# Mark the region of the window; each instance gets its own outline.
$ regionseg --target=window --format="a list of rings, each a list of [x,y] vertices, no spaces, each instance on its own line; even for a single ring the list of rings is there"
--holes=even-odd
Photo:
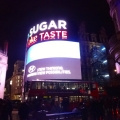
[[[41,89],[41,82],[37,82],[37,89]]]
[[[53,83],[47,83],[47,89],[53,89]]]
[[[47,83],[46,82],[42,82],[42,89],[47,89]]]
[[[91,34],[91,41],[96,42],[97,40],[96,35],[95,34]]]
[[[68,87],[68,83],[59,83],[60,90],[61,89],[67,89]]]
[[[20,79],[20,76],[18,76],[18,79]]]
[[[78,84],[76,83],[69,83],[69,89],[74,90],[78,89]]]
[[[59,84],[57,83],[53,83],[53,89],[60,89]]]

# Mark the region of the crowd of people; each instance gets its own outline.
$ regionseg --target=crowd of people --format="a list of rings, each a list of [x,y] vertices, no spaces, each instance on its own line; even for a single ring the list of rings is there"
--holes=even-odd
[[[55,101],[55,99],[47,100],[46,98],[45,100],[41,99],[36,99],[32,101],[27,101],[24,103],[22,103],[23,105],[22,107],[22,104],[19,110],[19,115],[22,116],[22,113],[27,119],[27,115],[28,117],[29,113],[33,113],[32,114],[34,118],[37,117],[36,114],[37,111],[41,111],[42,110],[47,111],[47,113],[52,113],[75,112],[80,112],[78,113],[82,115],[82,120],[88,120],[89,117],[89,120],[101,120],[105,119],[112,120],[113,115],[115,119],[119,113],[120,103],[120,99],[116,98],[111,98],[95,99],[96,98],[89,100],[84,100],[84,99],[81,101],[73,101],[69,102],[69,99],[65,98],[64,98],[62,102]],[[25,105],[23,104],[27,104]]]
[[[53,113],[70,112],[77,112],[82,115],[82,120],[88,120],[88,118],[91,120],[104,120],[106,116],[110,117],[107,119],[112,120],[112,116],[116,117],[119,113],[120,103],[120,99],[115,98],[111,99],[107,98],[101,99],[83,100],[78,102],[79,101],[73,101],[69,102],[69,99],[65,98],[64,98],[62,102],[55,101],[55,99],[49,99],[51,100],[45,99],[35,99],[31,101],[29,101],[21,102],[18,107],[18,113],[20,120],[27,120],[27,119],[30,114],[34,117],[33,118],[37,120],[37,115],[38,111],[44,111],[48,113]],[[8,120],[9,117],[9,120],[12,120],[12,113],[13,109],[12,102],[9,100],[8,99],[4,100],[0,99],[0,120]],[[40,116],[41,118],[44,116]]]
[[[4,99],[0,99],[0,120],[8,120],[9,117],[9,120],[12,120],[12,112],[13,108],[12,103],[9,99],[3,100]]]

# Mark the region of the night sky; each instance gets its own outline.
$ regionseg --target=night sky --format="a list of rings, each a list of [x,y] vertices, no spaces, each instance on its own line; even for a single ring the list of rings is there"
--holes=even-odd
[[[114,33],[114,28],[113,24],[112,19],[109,14],[109,7],[106,1],[107,0],[3,0],[5,1],[0,1],[0,46],[1,46],[3,42],[7,40],[9,42],[8,61],[8,65],[7,78],[8,78],[13,75],[12,74],[13,70],[13,66],[16,60],[24,60],[25,54],[25,48],[27,36],[29,29],[38,23],[43,20],[47,22],[47,19],[65,19],[69,21],[69,23],[73,24],[73,29],[77,36],[79,24],[83,21],[85,21],[86,25],[87,32],[92,33],[99,33],[100,29],[103,25],[109,37],[113,35]]]

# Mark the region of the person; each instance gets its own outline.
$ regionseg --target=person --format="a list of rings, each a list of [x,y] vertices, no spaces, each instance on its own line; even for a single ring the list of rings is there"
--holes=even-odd
[[[12,120],[12,112],[13,108],[12,104],[10,100],[7,100],[8,111],[8,115],[10,119],[11,120]]]
[[[68,112],[69,110],[69,102],[68,98],[63,98],[62,105],[61,103],[63,110],[63,112]]]
[[[82,106],[81,107],[82,120],[87,120],[87,115],[88,117],[87,112],[87,108],[85,103],[83,102]]]
[[[80,106],[75,107],[72,111],[73,112],[78,113],[76,112],[80,112]]]
[[[18,113],[20,120],[26,120],[28,116],[29,112],[29,107],[26,102],[25,102],[21,103],[21,104],[18,110]]]
[[[0,120],[8,120],[8,108],[7,103],[4,99],[2,102],[1,109],[1,116]]]
[[[60,113],[61,111],[61,107],[60,109],[59,102],[57,101],[55,101],[55,103],[51,110],[52,113]]]

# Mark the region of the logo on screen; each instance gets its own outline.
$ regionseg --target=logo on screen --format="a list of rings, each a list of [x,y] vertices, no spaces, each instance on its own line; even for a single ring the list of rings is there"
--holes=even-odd
[[[37,68],[33,65],[31,65],[28,69],[28,70],[29,73],[33,73],[36,69]]]

